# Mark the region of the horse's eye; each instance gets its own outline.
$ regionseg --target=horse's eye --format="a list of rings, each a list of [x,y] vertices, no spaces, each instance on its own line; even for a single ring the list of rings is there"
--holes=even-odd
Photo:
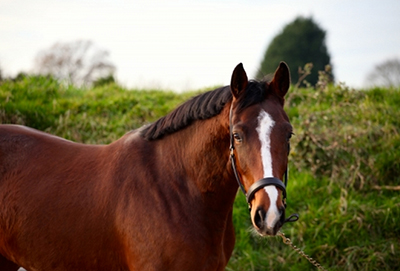
[[[243,142],[242,141],[242,138],[241,137],[238,133],[234,133],[233,136],[236,142],[237,141],[239,143]]]

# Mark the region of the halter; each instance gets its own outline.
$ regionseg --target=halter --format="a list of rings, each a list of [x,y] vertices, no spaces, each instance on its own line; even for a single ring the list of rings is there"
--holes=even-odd
[[[283,197],[282,200],[286,210],[286,198],[287,196],[286,189],[288,178],[288,167],[284,174],[284,183],[279,179],[275,177],[267,177],[260,180],[252,184],[246,194],[246,191],[237,171],[234,152],[235,148],[234,145],[233,126],[232,122],[233,108],[233,101],[230,108],[229,116],[230,142],[230,159],[232,167],[235,177],[240,189],[246,197],[247,202],[249,207],[250,212],[252,207],[251,202],[253,199],[256,192],[263,188],[267,186],[273,185],[281,189]],[[299,218],[299,214],[293,214],[284,220],[284,223],[289,222],[296,222]]]

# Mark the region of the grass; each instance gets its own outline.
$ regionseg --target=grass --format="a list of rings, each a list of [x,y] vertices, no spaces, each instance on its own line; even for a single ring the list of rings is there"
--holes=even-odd
[[[329,270],[400,270],[400,210],[399,191],[393,190],[400,182],[400,89],[376,89],[355,91],[341,85],[328,85],[318,90],[308,88],[291,89],[286,108],[294,128],[295,135],[292,140],[287,215],[296,212],[300,214],[300,221],[285,224],[282,230],[293,243]],[[20,80],[0,82],[0,123],[15,123],[27,125],[71,140],[86,143],[107,144],[117,139],[130,130],[151,122],[164,115],[196,93],[180,94],[155,90],[128,90],[114,84],[88,89],[80,89],[63,85],[49,77],[25,77]],[[234,205],[234,221],[237,239],[235,249],[226,270],[315,270],[313,266],[282,242],[280,237],[261,238],[251,232],[251,224],[244,196],[239,193]]]
[[[399,236],[400,232],[398,225],[400,221],[400,203],[398,199],[398,192],[390,191],[384,191],[369,193],[365,195],[354,190],[347,190],[328,178],[316,179],[308,172],[299,172],[292,169],[288,187],[288,214],[295,212],[300,213],[300,220],[291,224],[285,224],[282,230],[293,243],[329,270],[395,270],[399,268],[400,250]],[[259,238],[247,229],[251,227],[244,197],[238,194],[235,204],[235,213],[234,220],[236,229],[237,241],[233,256],[227,270],[312,270],[313,266],[306,260],[302,258],[292,249],[283,243],[281,237],[269,238]]]

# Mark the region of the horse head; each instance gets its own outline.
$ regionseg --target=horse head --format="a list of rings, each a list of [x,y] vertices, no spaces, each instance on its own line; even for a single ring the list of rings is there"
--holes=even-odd
[[[275,73],[271,82],[261,82],[249,81],[241,63],[234,70],[231,81],[231,90],[233,97],[230,113],[231,159],[233,170],[240,187],[246,195],[250,210],[251,219],[254,227],[262,235],[276,235],[279,230],[285,222],[291,222],[297,220],[297,215],[293,215],[289,219],[285,219],[286,197],[286,184],[280,181],[287,177],[288,157],[290,145],[289,141],[292,134],[292,128],[288,117],[283,108],[285,96],[290,86],[290,77],[289,70],[286,64],[281,62]]]

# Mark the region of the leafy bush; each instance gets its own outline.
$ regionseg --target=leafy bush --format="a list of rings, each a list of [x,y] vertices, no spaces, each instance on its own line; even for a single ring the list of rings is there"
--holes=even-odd
[[[65,90],[60,83],[51,77],[37,76],[21,76],[15,80],[6,80],[1,83],[0,100],[1,100],[0,113],[0,119],[1,123],[11,123],[24,124],[42,130],[54,124],[54,114],[58,114],[55,109],[53,101]]]
[[[288,107],[292,123],[295,128],[294,147],[291,155],[297,169],[310,169],[316,177],[327,176],[342,182],[343,186],[361,189],[366,185],[394,185],[400,183],[400,150],[399,146],[400,134],[400,111],[397,107],[400,103],[400,91],[392,90],[375,89],[368,91],[361,91],[351,90],[344,86],[334,86],[330,85],[324,89],[316,90],[310,88],[293,90],[288,99]]]

